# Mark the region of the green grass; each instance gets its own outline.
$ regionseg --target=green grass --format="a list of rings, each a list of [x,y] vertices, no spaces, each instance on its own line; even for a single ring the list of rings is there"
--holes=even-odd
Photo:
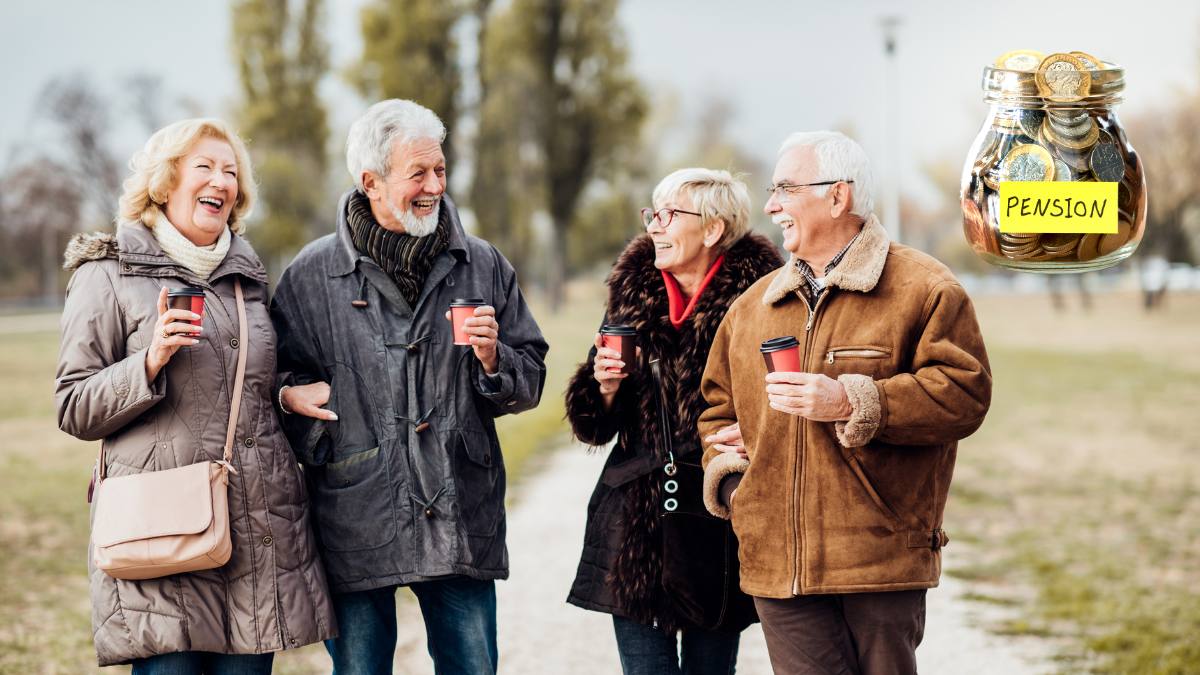
[[[1027,338],[989,342],[995,383],[992,407],[983,429],[960,445],[958,466],[945,519],[953,541],[970,542],[971,560],[945,572],[970,583],[969,601],[996,605],[995,598],[1032,597],[1005,608],[1004,618],[991,627],[997,634],[1049,637],[1058,648],[1054,665],[1065,673],[1187,673],[1200,669],[1200,510],[1200,441],[1194,412],[1200,408],[1200,372],[1168,338],[1200,330],[1196,299],[1176,296],[1175,303],[1187,303],[1166,335],[1130,332],[1128,337],[1104,335],[1104,349],[1079,349],[1054,339],[1055,325],[1074,335],[1087,334],[1088,316],[1045,318],[981,305],[981,316],[992,310],[1000,313],[992,321],[1031,322]]]

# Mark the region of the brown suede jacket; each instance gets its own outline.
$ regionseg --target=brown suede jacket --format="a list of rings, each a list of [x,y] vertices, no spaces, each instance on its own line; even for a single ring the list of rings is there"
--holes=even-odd
[[[750,461],[709,449],[704,456],[706,505],[716,516],[731,517],[740,545],[741,589],[754,596],[780,598],[809,594],[921,589],[937,586],[941,567],[940,547],[949,540],[940,528],[959,441],[981,425],[990,403],[991,376],[983,340],[968,296],[949,270],[930,256],[890,241],[873,215],[840,264],[827,277],[827,291],[811,316],[798,291],[804,279],[792,262],[761,279],[733,304],[717,333],[702,382],[702,392],[709,405],[698,423],[701,438],[734,421],[739,422]],[[770,409],[765,391],[766,368],[758,347],[763,340],[793,334],[801,343],[803,369],[838,379],[844,385],[854,412],[847,422],[818,423]],[[728,510],[717,495],[722,478],[745,472]]]

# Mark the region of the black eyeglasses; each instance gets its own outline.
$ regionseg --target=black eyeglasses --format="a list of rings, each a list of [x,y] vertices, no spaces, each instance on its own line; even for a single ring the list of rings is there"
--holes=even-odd
[[[660,222],[661,226],[665,229],[669,227],[673,220],[676,213],[681,213],[701,217],[700,213],[693,212],[680,209],[664,208],[657,211],[650,208],[642,208],[641,213],[644,227],[648,229],[656,219]]]
[[[770,196],[774,196],[778,199],[782,201],[785,195],[793,194],[796,190],[806,187],[832,185],[839,183],[853,183],[853,180],[844,179],[840,180],[835,180],[825,181],[803,184],[798,184],[782,182],[768,187],[766,190]]]

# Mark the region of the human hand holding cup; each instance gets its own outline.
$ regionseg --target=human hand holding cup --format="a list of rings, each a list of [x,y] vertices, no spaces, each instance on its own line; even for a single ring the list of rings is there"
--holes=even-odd
[[[495,374],[498,369],[498,356],[497,345],[499,337],[499,325],[495,318],[495,309],[487,304],[482,298],[458,298],[452,300],[446,318],[451,321],[454,337],[453,344],[461,346],[471,346],[487,374]]]
[[[173,298],[186,298],[188,309],[182,307],[184,300],[173,300],[178,306],[172,308],[169,298],[171,294],[185,289],[170,289],[163,287],[160,291],[157,302],[158,317],[152,330],[151,343],[147,351],[145,369],[148,380],[153,381],[179,348],[199,344],[197,337],[202,331],[203,314],[192,311],[191,307],[196,306],[203,312],[203,292],[196,289],[200,294],[198,305],[193,305],[194,292],[179,293]]]

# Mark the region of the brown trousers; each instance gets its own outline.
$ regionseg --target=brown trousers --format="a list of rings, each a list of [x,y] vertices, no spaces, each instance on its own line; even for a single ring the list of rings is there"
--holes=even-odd
[[[925,617],[925,590],[802,596],[786,599],[754,598],[775,675],[916,675],[915,651],[923,636]]]

